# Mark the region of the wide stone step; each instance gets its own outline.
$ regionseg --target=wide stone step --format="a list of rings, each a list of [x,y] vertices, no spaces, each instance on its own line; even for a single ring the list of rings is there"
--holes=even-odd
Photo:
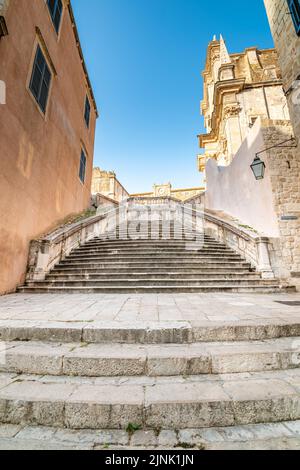
[[[211,293],[215,292],[240,293],[272,293],[295,292],[295,288],[291,287],[281,287],[276,284],[267,286],[253,285],[243,286],[235,285],[227,286],[222,284],[197,286],[193,285],[171,286],[162,285],[158,286],[122,286],[84,287],[66,287],[60,286],[54,287],[50,284],[44,287],[39,286],[37,282],[33,287],[26,286],[18,288],[18,292],[25,293],[54,294],[131,294],[135,293],[154,294],[165,294],[188,293]]]
[[[204,273],[198,272],[194,273],[188,272],[187,273],[179,272],[172,273],[168,272],[163,273],[163,272],[154,273],[150,271],[142,273],[133,271],[125,273],[113,272],[83,272],[85,271],[77,272],[75,270],[71,273],[56,270],[47,276],[45,280],[96,280],[100,281],[107,280],[130,280],[135,279],[140,281],[145,280],[175,280],[187,279],[188,280],[199,280],[203,281],[208,280],[215,280],[222,281],[243,279],[243,275],[248,280],[262,280],[259,274],[248,273],[250,271],[242,271],[239,273]]]
[[[182,248],[183,249],[176,248],[172,249],[160,248],[150,248],[152,249],[142,248],[138,249],[133,247],[129,249],[117,248],[104,249],[100,248],[95,249],[82,247],[73,251],[72,255],[76,256],[81,255],[88,255],[92,256],[99,255],[111,256],[116,254],[127,255],[133,255],[137,253],[141,255],[146,255],[150,256],[154,254],[157,255],[165,254],[186,255],[184,256],[197,254],[204,255],[209,255],[213,254],[222,256],[223,255],[236,255],[235,251],[228,249],[221,249],[217,248],[209,249],[196,249],[194,250]]]
[[[234,268],[228,267],[229,268],[217,267],[213,269],[209,267],[204,267],[196,269],[191,269],[179,266],[170,269],[169,267],[164,268],[160,267],[140,267],[139,269],[127,268],[118,268],[108,267],[105,269],[84,268],[86,269],[74,268],[70,268],[59,264],[55,269],[52,270],[49,276],[64,275],[79,275],[83,277],[87,275],[114,276],[124,276],[127,278],[132,275],[155,276],[159,275],[166,276],[166,275],[175,276],[189,275],[204,276],[226,276],[241,276],[245,274],[249,274],[249,270],[239,266]]]
[[[231,261],[209,260],[204,260],[199,262],[199,260],[180,260],[180,264],[177,259],[159,262],[158,260],[154,261],[142,261],[138,262],[128,261],[115,261],[113,262],[89,260],[91,261],[79,260],[74,260],[67,258],[61,261],[58,266],[66,266],[73,267],[98,269],[113,268],[124,268],[128,269],[143,268],[150,270],[154,268],[165,268],[174,269],[174,266],[182,268],[193,269],[201,269],[205,267],[209,269],[219,268],[223,269],[232,268],[239,268],[250,269],[251,267],[250,263],[239,261]]]
[[[91,248],[100,249],[123,248],[127,249],[132,248],[161,248],[165,249],[170,247],[171,248],[186,248],[186,241],[182,241],[166,240],[165,241],[159,240],[138,240],[134,241],[130,240],[125,240],[121,242],[117,240],[111,240],[113,241],[101,242],[89,242],[80,246],[83,248]],[[201,241],[199,244],[201,248],[229,248],[224,244],[213,242],[207,242],[202,243]]]
[[[290,374],[286,371],[245,374],[224,375],[220,378],[208,376],[178,377],[157,377],[153,379],[148,377],[115,379],[101,378],[80,380],[70,377],[61,378],[49,377],[36,378],[19,375],[15,376],[1,375],[0,402],[0,419],[1,423],[40,425],[76,429],[124,429],[132,422],[146,429],[175,429],[241,425],[252,424],[263,422],[270,423],[300,419],[300,372],[297,368]]]
[[[199,236],[194,233],[163,233],[159,234],[151,233],[139,233],[133,234],[135,233],[116,233],[106,234],[98,240],[107,240],[107,239],[123,241],[129,240],[134,241],[142,240],[146,241],[160,240],[169,241],[167,240],[202,241],[203,237]]]
[[[219,283],[222,287],[240,286],[263,287],[274,286],[274,280],[263,280],[256,277],[254,278],[250,275],[249,277],[234,279],[225,280],[225,279],[190,278],[176,279],[160,278],[152,279],[135,279],[131,277],[128,279],[103,279],[99,280],[95,279],[78,279],[80,280],[73,279],[55,280],[49,279],[45,281],[38,281],[26,284],[30,287],[82,287],[91,287],[91,288],[104,286],[113,287],[125,286],[126,287],[159,287],[162,285],[165,287],[188,287],[189,285],[193,287],[203,287],[218,286]]]
[[[277,423],[258,424],[223,427],[172,430],[168,429],[146,430],[139,430],[133,433],[122,430],[111,430],[95,429],[73,430],[55,427],[22,425],[0,425],[0,450],[103,450],[110,451],[123,450],[127,451],[144,450],[152,450],[161,451],[175,449],[176,453],[181,450],[270,450],[300,450],[300,420]],[[184,455],[181,462],[184,462]]]
[[[63,321],[57,322],[52,321],[16,320],[0,320],[0,340],[9,342],[14,341],[34,341],[72,343],[82,343],[86,344],[95,343],[157,344],[186,344],[204,342],[222,342],[261,341],[280,338],[300,337],[300,324],[294,320],[283,320],[275,319],[269,320],[265,318],[261,320],[255,319],[234,323],[227,320],[210,322],[164,321],[156,322],[135,320],[126,322],[122,321],[82,322]],[[259,307],[256,312],[259,316]]]
[[[111,377],[122,376],[188,376],[206,374],[220,374],[297,369],[300,364],[300,337],[294,337],[264,341],[241,342],[231,343],[196,343],[184,345],[176,344],[161,345],[105,344],[70,344],[35,342],[20,342],[0,343],[0,350],[6,350],[5,361],[1,361],[0,371],[27,374],[66,376]]]
[[[67,259],[72,261],[81,260],[85,261],[96,260],[102,261],[131,260],[139,260],[152,261],[156,259],[161,260],[168,262],[170,260],[175,260],[178,262],[183,260],[188,261],[194,260],[213,261],[217,260],[222,261],[242,261],[242,258],[238,255],[230,254],[226,255],[210,254],[212,255],[190,254],[185,253],[179,254],[169,254],[154,253],[150,255],[148,254],[142,254],[128,255],[119,253],[114,255],[107,255],[103,254],[99,255],[84,255],[86,254],[80,255],[73,254],[69,255]]]

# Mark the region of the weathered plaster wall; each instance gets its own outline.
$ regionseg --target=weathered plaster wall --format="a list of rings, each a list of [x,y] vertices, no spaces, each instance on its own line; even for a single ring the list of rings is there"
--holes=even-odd
[[[205,206],[209,209],[225,212],[238,219],[244,224],[277,239],[272,247],[273,264],[276,269],[276,274],[282,278],[291,278],[293,274],[300,271],[300,199],[299,184],[300,164],[296,148],[275,148],[261,155],[266,165],[265,179],[259,181],[255,180],[250,167],[256,152],[281,143],[291,137],[292,127],[289,121],[258,120],[239,150],[230,166],[226,167],[218,167],[214,160],[210,160],[207,164],[207,174],[208,186],[205,199]]]
[[[1,161],[0,180],[0,293],[12,291],[24,281],[26,270],[30,240],[48,231],[71,214],[81,212],[89,206],[93,159],[94,137],[96,114],[92,106],[90,129],[86,127],[83,116],[87,85],[75,40],[70,15],[65,7],[60,31],[57,37],[44,0],[11,0],[5,16],[10,35],[0,40],[0,80],[5,81],[7,92],[7,105],[0,105],[0,157]],[[42,115],[27,88],[31,73],[37,38],[36,25],[40,30],[58,75],[53,78],[46,117]],[[81,149],[84,144],[87,154],[87,172],[85,184],[81,183],[78,176]]]
[[[216,161],[212,159],[208,161],[206,166],[207,184],[207,190],[205,194],[205,205],[208,209],[215,210],[220,210],[237,218],[244,223],[269,236],[279,237],[279,229],[276,214],[273,205],[273,200],[269,168],[266,169],[266,176],[264,180],[260,181],[256,181],[251,170],[250,166],[254,159],[255,153],[265,148],[265,144],[261,128],[260,121],[257,121],[254,126],[248,134],[240,149],[233,160],[230,166],[222,167],[217,165]]]

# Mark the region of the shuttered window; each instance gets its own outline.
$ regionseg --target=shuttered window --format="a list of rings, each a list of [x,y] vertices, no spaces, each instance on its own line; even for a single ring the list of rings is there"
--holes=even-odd
[[[91,108],[89,100],[87,96],[86,97],[85,106],[85,110],[84,117],[87,127],[89,127],[90,119],[90,114]]]
[[[62,0],[47,0],[47,3],[50,14],[56,31],[58,33],[61,21],[62,13],[63,9]]]
[[[86,182],[85,181],[86,171],[86,156],[83,150],[81,152],[80,162],[79,173],[79,177],[82,183]]]
[[[39,106],[43,113],[45,113],[49,94],[49,90],[52,78],[51,73],[41,49],[38,45],[34,62],[32,74],[30,84],[30,89]]]
[[[300,37],[300,0],[288,0],[288,3],[289,7],[292,17],[295,27],[297,33]]]

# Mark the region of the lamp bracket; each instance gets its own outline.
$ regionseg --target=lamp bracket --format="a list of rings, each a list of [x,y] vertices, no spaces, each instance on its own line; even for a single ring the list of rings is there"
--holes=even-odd
[[[261,154],[266,152],[269,150],[276,148],[296,148],[297,146],[297,142],[296,138],[292,136],[291,138],[282,142],[278,144],[267,148],[261,151],[256,153],[256,157]],[[294,144],[292,145],[283,145],[286,144],[289,142],[294,142]]]

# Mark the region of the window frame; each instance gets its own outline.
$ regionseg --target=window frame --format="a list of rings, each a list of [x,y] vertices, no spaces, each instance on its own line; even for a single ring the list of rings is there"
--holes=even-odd
[[[38,42],[36,46],[30,73],[30,77],[29,81],[28,88],[39,110],[45,118],[49,102],[50,93],[53,80],[53,74],[51,68],[48,63],[44,52],[39,42]],[[37,94],[33,86],[36,71],[37,69],[41,75],[40,79]],[[42,88],[43,84],[47,86],[47,93],[44,108],[41,101],[42,93]],[[38,58],[39,52],[43,60],[43,65],[41,68],[38,63]],[[45,74],[47,70],[49,74],[48,83],[45,80]]]
[[[288,4],[288,5],[297,35],[300,36],[300,4],[299,0],[287,0]]]
[[[86,181],[86,176],[87,160],[87,156],[85,151],[82,147],[81,149],[80,159],[79,170],[79,179],[82,185],[84,185]],[[83,165],[83,176],[82,173],[82,163]],[[84,161],[83,159],[84,156]]]
[[[54,7],[53,12],[51,12],[50,5],[50,0],[46,0],[46,3],[49,14],[54,28],[57,35],[58,36],[59,34],[62,22],[63,13],[64,7],[63,0],[54,0],[55,4]],[[59,5],[61,5],[61,9],[60,13],[59,22],[56,28],[56,24],[55,21],[57,12],[59,8]]]
[[[91,104],[87,93],[85,98],[84,115],[84,119],[86,126],[89,130],[90,127],[91,115]],[[88,111],[88,118],[87,115],[87,109]]]

